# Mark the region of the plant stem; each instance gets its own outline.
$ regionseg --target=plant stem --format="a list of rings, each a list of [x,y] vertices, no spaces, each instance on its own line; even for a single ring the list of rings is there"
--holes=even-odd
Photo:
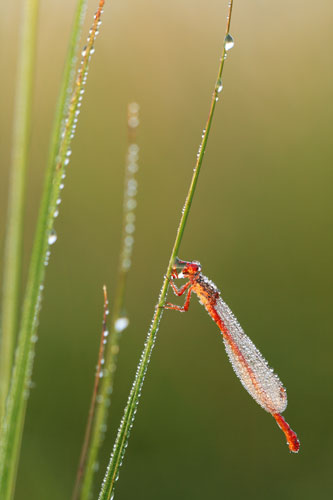
[[[108,303],[107,290],[105,284],[103,287],[104,301],[103,320],[98,359],[91,402],[88,415],[88,419],[82,448],[80,458],[75,485],[72,497],[72,500],[77,500],[81,487],[84,470],[91,434],[92,426],[95,414],[98,389],[103,371],[102,367],[104,360],[104,355],[106,338],[108,334],[107,327]]]
[[[153,319],[137,369],[136,374],[119,428],[113,449],[100,492],[99,500],[109,500],[113,498],[114,494],[115,483],[119,476],[119,470],[125,453],[130,432],[133,425],[136,411],[149,362],[154,345],[166,298],[171,271],[180,246],[200,171],[214,114],[216,104],[221,87],[221,78],[224,65],[225,57],[227,51],[226,46],[227,37],[229,34],[233,2],[234,1],[230,0],[229,4],[227,20],[225,40],[219,66],[217,78],[213,94],[209,113],[198,154],[196,163],[177,232],[166,273],[162,286],[158,302],[155,308]]]
[[[80,500],[90,500],[93,488],[93,480],[96,469],[95,465],[105,432],[106,427],[106,423],[117,363],[117,359],[119,350],[119,344],[122,332],[127,327],[126,318],[122,318],[124,324],[119,326],[118,321],[122,314],[124,305],[124,300],[127,276],[131,263],[131,255],[134,241],[133,236],[133,230],[129,233],[127,229],[128,223],[128,217],[130,214],[130,220],[134,220],[134,211],[136,203],[136,188],[132,189],[136,185],[135,174],[138,167],[137,163],[138,157],[138,147],[136,143],[136,129],[139,123],[138,118],[139,106],[135,103],[131,103],[128,108],[128,146],[126,166],[123,207],[122,242],[122,247],[119,258],[118,275],[116,286],[115,297],[111,317],[110,337],[106,349],[104,375],[100,386],[99,397],[99,401],[94,421],[91,443],[89,449],[86,467]]]
[[[33,93],[33,82],[34,78],[39,0],[25,0],[22,11],[19,56],[16,83],[12,154],[11,176],[9,190],[8,208],[3,266],[3,286],[1,332],[0,361],[0,423],[3,416],[9,387],[13,361],[13,355],[17,329],[22,257],[23,224],[26,176],[28,160],[31,123],[31,113]]]
[[[27,285],[24,302],[18,346],[16,352],[14,368],[1,435],[0,460],[0,500],[10,500],[13,496],[19,454],[34,356],[34,344],[37,338],[36,333],[46,265],[48,259],[49,245],[55,241],[53,230],[54,218],[58,209],[59,194],[70,143],[73,137],[75,118],[79,96],[87,71],[90,54],[96,34],[101,11],[104,1],[100,3],[91,32],[78,74],[72,99],[68,99],[71,92],[76,61],[75,56],[79,42],[86,4],[86,0],[78,0],[76,15],[72,31],[71,38],[60,95],[57,108],[51,143],[48,165],[32,254],[29,269]],[[65,125],[62,121],[66,115]]]

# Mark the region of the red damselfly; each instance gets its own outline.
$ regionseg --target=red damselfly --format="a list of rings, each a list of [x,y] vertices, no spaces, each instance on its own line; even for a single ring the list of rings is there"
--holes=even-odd
[[[285,434],[290,451],[298,452],[300,444],[296,434],[280,414],[287,408],[287,397],[286,390],[279,378],[269,366],[267,362],[253,343],[243,330],[227,304],[222,300],[220,292],[213,282],[201,273],[201,264],[197,261],[183,261],[177,258],[174,266],[170,283],[175,294],[180,296],[187,292],[186,299],[183,306],[178,306],[170,303],[166,304],[165,308],[181,311],[188,311],[192,291],[196,294],[211,317],[221,330],[227,354],[234,370],[244,387],[255,400],[260,405],[273,416],[279,426]],[[172,280],[186,277],[188,281],[179,290]]]

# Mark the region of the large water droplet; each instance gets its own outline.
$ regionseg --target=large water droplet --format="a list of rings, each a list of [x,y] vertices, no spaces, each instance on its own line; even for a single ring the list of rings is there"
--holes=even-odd
[[[55,243],[57,239],[57,235],[54,229],[53,228],[50,232],[48,239],[48,244],[51,245]]]
[[[115,323],[114,327],[116,331],[120,333],[121,332],[125,329],[126,329],[129,323],[129,319],[126,317],[121,317],[116,320]]]
[[[225,38],[224,45],[226,51],[228,51],[234,47],[234,40],[232,36],[228,33]]]

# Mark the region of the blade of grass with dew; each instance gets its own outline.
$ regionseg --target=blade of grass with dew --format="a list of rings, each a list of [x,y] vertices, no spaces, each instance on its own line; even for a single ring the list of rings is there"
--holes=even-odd
[[[29,270],[18,345],[10,391],[8,396],[5,416],[2,429],[0,453],[0,499],[5,500],[12,499],[17,467],[26,406],[29,390],[34,354],[34,344],[37,339],[36,334],[45,270],[49,256],[49,246],[56,241],[56,235],[53,228],[54,218],[57,214],[60,200],[59,193],[63,186],[64,170],[69,161],[70,151],[69,147],[75,131],[77,121],[78,109],[81,103],[83,86],[86,80],[88,67],[100,21],[104,1],[100,1],[88,39],[87,45],[83,51],[81,63],[75,83],[72,98],[68,104],[67,91],[62,102],[67,113],[60,112],[60,117],[67,116],[63,127],[59,127],[59,136],[56,141],[52,140],[52,145],[57,144],[54,157],[54,162],[48,166],[35,238]],[[79,39],[82,22],[76,18],[72,33],[72,40]],[[75,56],[66,62],[71,68],[67,74],[69,79],[75,64]],[[78,6],[86,4],[80,0]]]
[[[5,404],[10,382],[17,329],[22,257],[23,225],[26,175],[28,160],[31,123],[31,113],[33,93],[33,83],[35,68],[38,11],[39,7],[39,0],[25,0],[22,10],[22,14],[18,64],[16,82],[12,153],[7,219],[3,266],[3,280],[1,317],[0,362],[0,423],[4,414]]]
[[[128,144],[123,204],[122,245],[120,255],[114,303],[111,318],[110,338],[106,350],[104,375],[101,383],[98,397],[99,401],[93,426],[91,443],[89,449],[80,500],[87,500],[91,498],[98,454],[106,431],[106,423],[117,363],[121,333],[128,325],[128,319],[123,316],[124,298],[127,277],[131,262],[131,258],[134,240],[134,228],[137,186],[136,175],[138,168],[138,159],[139,147],[136,142],[136,133],[139,122],[139,107],[137,103],[130,103],[128,107]]]
[[[144,347],[137,369],[135,377],[118,431],[114,446],[101,488],[99,500],[108,500],[112,499],[114,495],[115,483],[119,477],[119,470],[123,460],[128,442],[130,431],[133,426],[136,412],[140,397],[144,380],[154,345],[165,302],[173,264],[178,252],[191,206],[206,147],[209,134],[216,105],[221,91],[223,87],[221,78],[226,54],[233,46],[233,39],[229,33],[233,3],[234,1],[230,0],[228,10],[226,32],[217,78],[214,89],[209,113],[205,128],[202,135],[202,139],[197,156],[197,159],[193,174],[175,239],[168,266],[154,314],[151,326],[148,333]]]
[[[90,441],[92,425],[95,413],[98,390],[101,378],[103,375],[104,353],[107,340],[108,332],[107,328],[108,304],[107,290],[105,284],[103,287],[104,302],[103,315],[102,330],[99,349],[98,359],[91,402],[89,410],[87,423],[85,433],[83,444],[80,457],[76,480],[72,496],[72,500],[77,500],[80,492],[87,454],[88,448]]]

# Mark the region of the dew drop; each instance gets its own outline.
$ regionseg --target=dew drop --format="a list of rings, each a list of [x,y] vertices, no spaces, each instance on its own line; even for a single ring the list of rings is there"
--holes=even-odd
[[[114,327],[116,331],[120,333],[121,332],[125,329],[126,329],[129,324],[129,319],[126,317],[119,317],[115,322]]]
[[[232,36],[228,33],[225,38],[224,45],[226,51],[228,51],[234,47],[234,40]]]
[[[219,94],[221,92],[223,88],[223,84],[221,78],[219,78],[216,83],[216,90]]]
[[[55,243],[57,239],[57,235],[54,229],[53,228],[50,232],[48,239],[48,244],[51,245]]]

